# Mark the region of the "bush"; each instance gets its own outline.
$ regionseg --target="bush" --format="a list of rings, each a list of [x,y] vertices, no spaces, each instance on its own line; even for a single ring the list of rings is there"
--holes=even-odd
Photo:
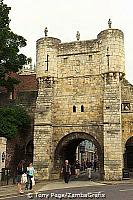
[[[0,136],[7,137],[5,138],[10,139],[14,137],[18,134],[22,134],[22,130],[29,127],[30,123],[30,118],[26,111],[21,107],[19,106],[13,106],[11,107],[6,107],[0,108]]]

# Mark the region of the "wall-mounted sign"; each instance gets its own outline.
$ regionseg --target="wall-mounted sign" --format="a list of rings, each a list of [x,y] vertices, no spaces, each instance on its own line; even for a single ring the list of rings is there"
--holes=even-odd
[[[2,162],[6,161],[5,160],[5,158],[6,156],[4,151],[2,154]]]

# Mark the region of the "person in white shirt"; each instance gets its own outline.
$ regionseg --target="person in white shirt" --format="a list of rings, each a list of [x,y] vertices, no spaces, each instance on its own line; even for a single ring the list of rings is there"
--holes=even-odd
[[[28,189],[27,190],[29,189],[32,190],[32,179],[34,175],[34,171],[35,171],[33,166],[32,163],[29,163],[29,166],[27,168],[27,179],[26,188],[24,189]]]

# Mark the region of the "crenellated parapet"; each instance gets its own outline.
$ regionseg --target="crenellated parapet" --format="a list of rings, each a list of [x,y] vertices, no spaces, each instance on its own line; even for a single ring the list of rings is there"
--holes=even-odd
[[[78,75],[87,75],[102,74],[110,72],[119,72],[125,75],[125,64],[124,41],[124,35],[122,31],[118,29],[109,28],[103,31],[98,34],[96,39],[88,40],[82,40],[84,41],[79,40],[71,42],[65,43],[61,43],[61,40],[53,37],[46,36],[37,40],[36,45],[37,77],[51,76],[58,77],[64,77],[72,75],[72,76],[76,76],[78,71]]]

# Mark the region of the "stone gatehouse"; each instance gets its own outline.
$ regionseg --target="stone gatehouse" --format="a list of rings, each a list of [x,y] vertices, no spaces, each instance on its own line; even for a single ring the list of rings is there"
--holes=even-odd
[[[87,139],[94,143],[98,150],[98,157],[100,164],[101,179],[110,180],[122,180],[122,170],[128,163],[129,157],[133,157],[132,141],[133,131],[133,86],[125,80],[124,36],[122,31],[118,29],[113,29],[109,23],[109,28],[99,33],[96,39],[81,41],[78,33],[76,41],[61,44],[61,40],[53,37],[48,37],[45,31],[45,37],[38,40],[36,44],[36,52],[37,60],[36,77],[38,81],[38,96],[36,102],[36,106],[34,124],[34,165],[37,170],[36,176],[40,179],[54,179],[59,178],[60,172],[60,166],[66,157],[71,163],[75,158],[76,148],[80,142]],[[130,146],[130,150],[125,148]],[[133,163],[130,164],[133,169]]]

